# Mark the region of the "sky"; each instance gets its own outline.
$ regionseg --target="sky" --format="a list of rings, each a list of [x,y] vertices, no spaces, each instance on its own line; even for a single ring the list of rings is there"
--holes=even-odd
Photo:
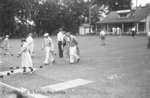
[[[136,1],[137,1],[137,5],[139,6],[140,5],[144,6],[145,4],[150,3],[150,0],[137,0],[132,0],[133,6],[134,7],[136,7]],[[83,0],[86,1],[90,1],[88,0]]]
[[[137,5],[139,6],[140,5],[144,6],[146,3],[150,3],[150,0],[137,0],[132,0],[133,6],[134,8],[136,5],[136,1],[137,1]]]

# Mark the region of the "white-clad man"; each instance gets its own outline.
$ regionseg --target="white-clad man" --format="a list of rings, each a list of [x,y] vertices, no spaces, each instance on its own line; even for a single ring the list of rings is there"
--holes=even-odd
[[[99,35],[102,42],[101,45],[105,45],[105,37],[106,35],[105,30],[101,30]]]
[[[135,25],[132,29],[132,36],[133,38],[136,34],[136,30]]]
[[[121,35],[121,30],[118,26],[116,29],[117,35]]]
[[[10,50],[9,39],[9,35],[6,35],[4,39],[2,44],[3,44],[4,55],[13,55],[11,54],[9,48]]]
[[[50,38],[48,33],[45,33],[44,35],[44,39],[42,48],[44,48],[45,52],[45,58],[44,63],[45,65],[49,64],[49,62],[50,60],[53,64],[55,62],[54,53],[54,45],[52,39]]]
[[[116,33],[116,28],[114,26],[112,29],[113,35],[117,34]]]
[[[58,33],[57,34],[58,46],[59,57],[62,58],[63,56],[63,44],[64,36],[64,32],[62,28],[60,28]]]
[[[0,64],[2,64],[2,60],[1,56],[2,52],[2,43],[3,39],[4,38],[0,37]]]
[[[79,53],[79,49],[77,40],[75,36],[70,34],[68,31],[66,34],[66,37],[67,35],[70,39],[70,45],[69,50],[70,62],[71,64],[76,63],[78,63],[80,60]]]
[[[33,56],[34,45],[34,41],[32,37],[32,33],[29,33],[26,40],[28,44],[28,47],[30,55]]]
[[[150,49],[150,30],[147,35],[148,37],[148,42],[147,49]]]

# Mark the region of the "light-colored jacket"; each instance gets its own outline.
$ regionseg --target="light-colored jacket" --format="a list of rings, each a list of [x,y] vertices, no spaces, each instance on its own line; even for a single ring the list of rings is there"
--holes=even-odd
[[[48,38],[44,38],[43,47],[43,48],[48,47],[50,47],[51,51],[54,51],[54,44],[51,38],[49,36]]]

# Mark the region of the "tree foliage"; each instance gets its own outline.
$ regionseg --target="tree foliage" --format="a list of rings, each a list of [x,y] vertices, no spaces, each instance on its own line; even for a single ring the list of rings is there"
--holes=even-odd
[[[66,31],[70,31],[74,33],[78,33],[78,27],[83,23],[88,23],[89,21],[89,11],[91,11],[91,15],[90,20],[91,18],[91,24],[94,25],[100,18],[103,14],[101,13],[107,13],[109,9],[110,10],[118,10],[130,8],[131,2],[131,0],[88,0],[88,2],[85,2],[85,0],[0,0],[0,35],[9,34],[12,36],[24,36],[28,33],[31,32],[35,32],[39,35],[43,34],[44,32],[48,32],[51,34],[56,34],[56,30],[61,27],[64,27]],[[32,25],[29,23],[34,22]]]

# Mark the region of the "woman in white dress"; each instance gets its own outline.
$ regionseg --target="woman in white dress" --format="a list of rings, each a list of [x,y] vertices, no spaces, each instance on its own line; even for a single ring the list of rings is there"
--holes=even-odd
[[[24,38],[21,42],[22,42],[21,50],[19,51],[18,55],[21,56],[21,65],[23,69],[23,72],[26,72],[28,67],[31,71],[32,73],[33,69],[33,66],[31,56],[28,49],[28,44]]]

